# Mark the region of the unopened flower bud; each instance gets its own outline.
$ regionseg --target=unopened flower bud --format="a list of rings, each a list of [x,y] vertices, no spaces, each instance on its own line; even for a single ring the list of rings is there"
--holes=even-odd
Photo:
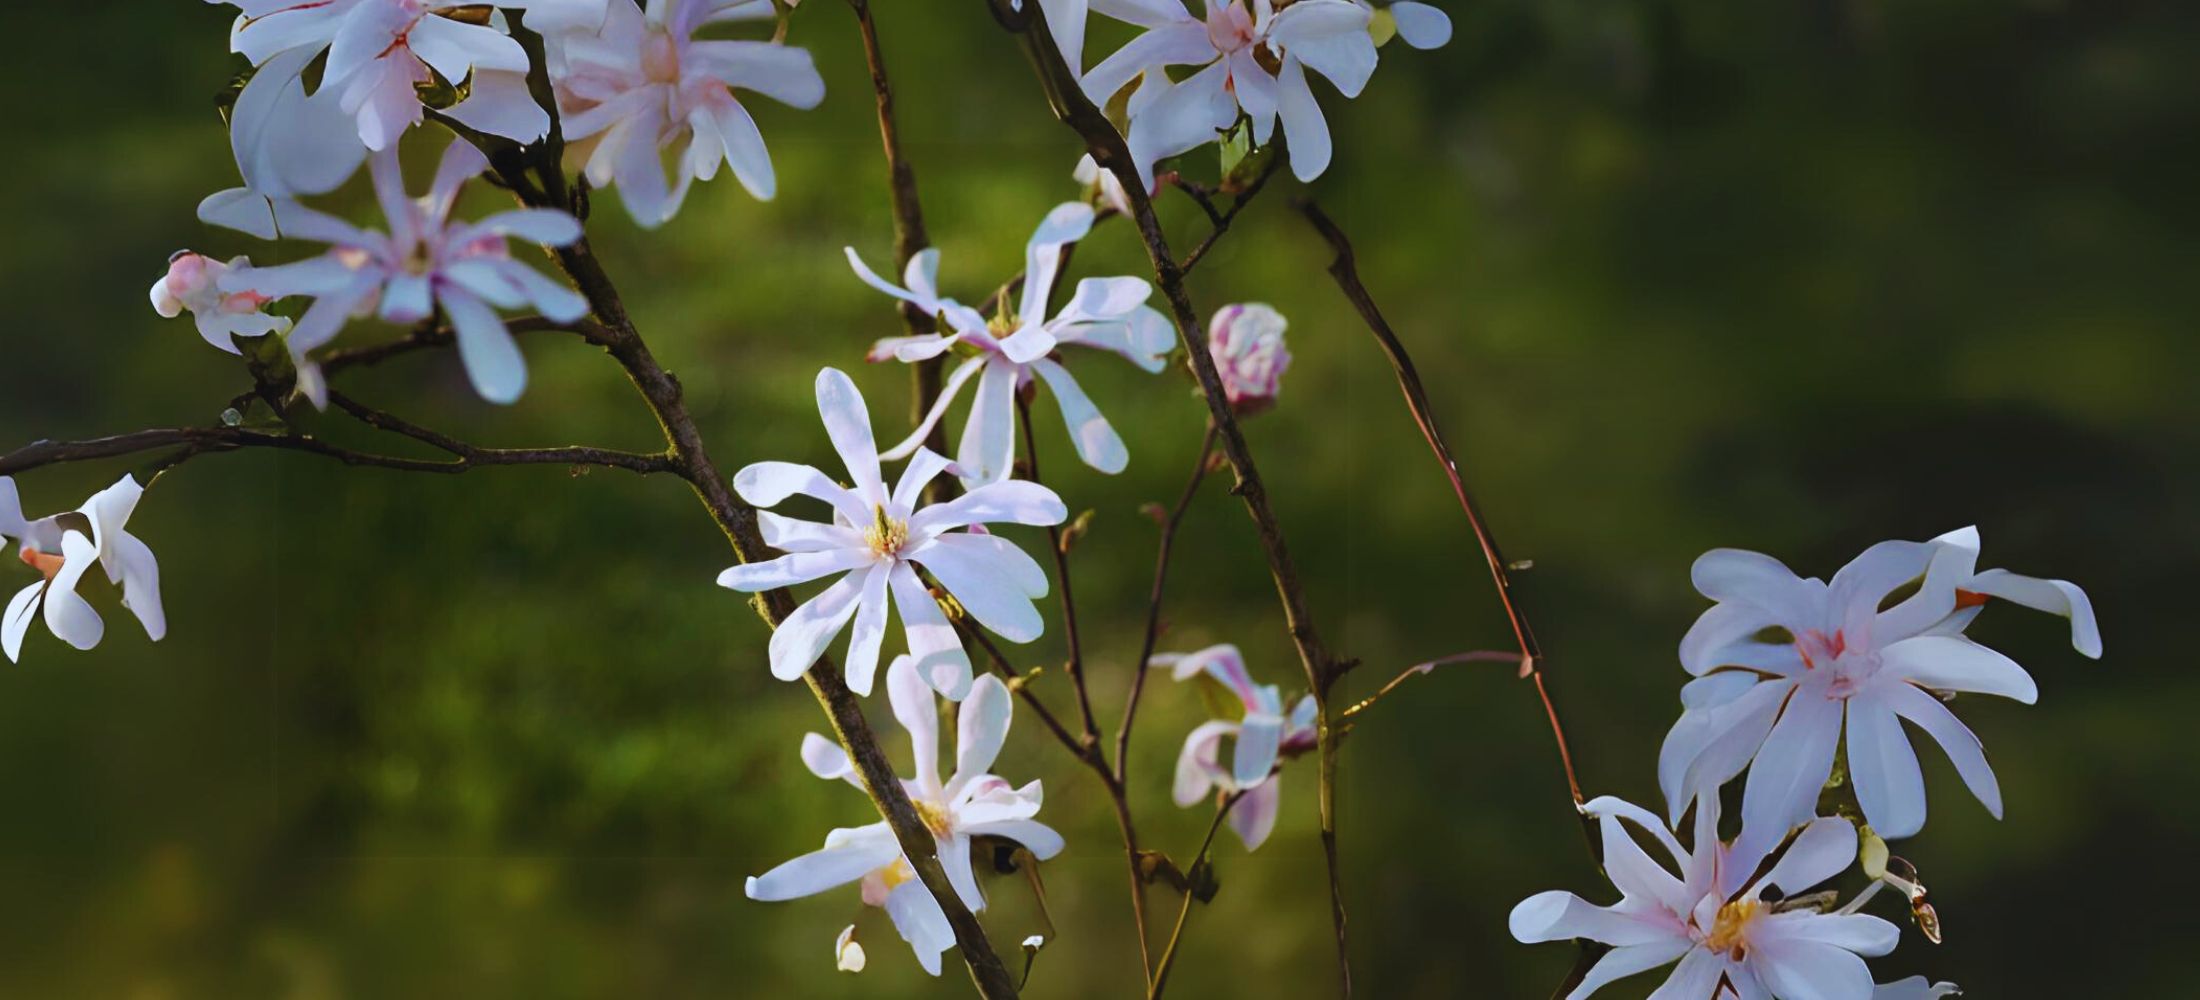
[[[1228,399],[1234,409],[1242,415],[1258,412],[1273,404],[1280,391],[1280,381],[1291,360],[1284,338],[1287,322],[1284,317],[1268,305],[1256,303],[1229,305],[1216,313],[1210,325],[1210,347]]]
[[[855,940],[856,925],[851,924],[838,935],[835,945],[836,968],[841,971],[852,973],[861,973],[866,966],[867,956],[861,944]]]

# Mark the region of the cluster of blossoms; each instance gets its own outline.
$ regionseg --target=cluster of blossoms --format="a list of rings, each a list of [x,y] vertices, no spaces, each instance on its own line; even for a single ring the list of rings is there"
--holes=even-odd
[[[1801,578],[1769,555],[1725,548],[1704,554],[1691,571],[1696,588],[1713,602],[1679,644],[1681,665],[1695,678],[1682,689],[1684,712],[1665,740],[1658,762],[1666,815],[1606,797],[1585,807],[1602,827],[1606,868],[1623,900],[1600,908],[1564,892],[1543,892],[1513,910],[1511,931],[1523,943],[1580,938],[1612,946],[1569,996],[1583,998],[1610,981],[1679,962],[1656,996],[1850,1000],[1941,996],[1953,988],[1917,980],[1875,987],[1863,958],[1889,953],[1898,939],[1894,924],[1856,911],[1883,883],[1916,895],[1914,884],[1885,870],[1885,841],[1916,835],[1927,817],[1922,773],[1901,719],[1932,736],[1988,811],[2001,816],[2000,791],[1978,740],[1944,704],[1959,694],[1994,694],[2031,704],[2038,690],[2023,667],[1962,634],[1984,606],[1995,598],[2070,618],[2074,648],[2097,659],[2102,647],[2089,600],[2074,584],[1976,568],[1980,535],[1967,527],[1927,542],[1889,541],[1872,546],[1827,581]],[[1859,859],[1872,887],[1838,910],[1803,895]],[[1740,833],[1729,841],[1720,833],[1720,789],[1745,772]],[[1822,788],[1850,786],[1864,828],[1841,816],[1818,816]],[[1680,869],[1677,876],[1647,858],[1628,828],[1663,845]],[[1693,843],[1685,850],[1673,835],[1694,804]]]

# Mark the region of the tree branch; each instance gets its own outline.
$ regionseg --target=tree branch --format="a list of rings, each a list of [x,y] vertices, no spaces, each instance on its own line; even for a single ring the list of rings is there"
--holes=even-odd
[[[1135,663],[1129,690],[1125,700],[1124,718],[1117,734],[1115,769],[1117,781],[1123,781],[1127,771],[1127,758],[1132,730],[1148,672],[1147,665],[1154,655],[1161,629],[1164,590],[1177,532],[1206,475],[1212,458],[1216,431],[1211,423],[1206,431],[1188,483],[1174,507],[1169,510],[1162,523],[1141,651]]]
[[[562,447],[509,449],[481,448],[446,439],[451,460],[425,460],[358,451],[334,445],[312,436],[226,427],[183,427],[146,430],[80,441],[38,441],[0,457],[0,475],[11,475],[48,466],[121,457],[149,451],[179,449],[162,460],[156,471],[164,471],[201,454],[256,448],[296,451],[334,459],[348,465],[385,468],[400,471],[455,474],[482,467],[528,465],[603,466],[646,474],[678,472],[671,457],[588,447]]]

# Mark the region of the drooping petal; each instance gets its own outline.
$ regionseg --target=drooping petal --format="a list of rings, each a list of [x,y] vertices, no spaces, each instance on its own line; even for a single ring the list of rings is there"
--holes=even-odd
[[[2090,600],[2081,588],[2067,581],[2028,577],[1994,568],[1978,574],[1969,581],[1968,590],[2007,600],[2026,607],[2070,618],[2073,647],[2088,658],[2099,659],[2102,654],[2102,642]]]
[[[448,289],[438,300],[452,323],[460,356],[469,379],[475,389],[486,401],[502,404],[517,402],[528,380],[525,360],[512,336],[492,307],[469,293]]]
[[[955,944],[953,929],[937,901],[921,882],[913,880],[895,887],[886,899],[884,907],[898,932],[909,944],[925,971],[936,978],[942,972],[941,955]]]
[[[38,580],[18,591],[11,599],[0,617],[0,651],[4,651],[11,662],[20,662],[20,649],[31,623],[37,616],[42,595],[47,586],[47,581]]]
[[[1908,684],[1895,684],[1880,693],[1896,714],[1919,726],[1941,746],[1970,790],[1997,820],[2003,816],[2003,802],[1998,782],[1984,754],[1980,740],[1935,697]]]
[[[1874,986],[1869,969],[1861,957],[1840,948],[1809,941],[1782,940],[1764,943],[1749,954],[1748,965],[1781,1000],[1870,1000]]]
[[[1453,28],[1449,17],[1440,9],[1432,5],[1404,0],[1389,6],[1399,37],[1414,48],[1426,50],[1444,46],[1450,40]]]
[[[819,778],[830,780],[842,780],[860,787],[860,778],[844,749],[832,740],[814,732],[805,734],[801,746],[800,755],[806,767]]]
[[[1017,414],[1014,405],[1017,376],[1015,368],[1004,360],[986,360],[956,456],[966,485],[989,483],[1008,478],[1013,465]]]
[[[1154,185],[1153,164],[1214,141],[1237,117],[1237,103],[1227,89],[1229,76],[1227,64],[1220,61],[1172,85],[1159,78],[1159,74],[1150,74],[1148,87],[1157,93],[1132,117],[1127,142],[1144,189],[1151,190]]]
[[[1279,816],[1281,780],[1271,780],[1245,791],[1233,807],[1227,821],[1248,851],[1257,850],[1271,834]]]
[[[939,798],[942,789],[939,766],[938,714],[933,689],[918,669],[913,656],[897,656],[889,667],[887,679],[889,704],[897,721],[910,737],[914,757],[916,780],[928,797]]]
[[[1744,840],[1762,844],[1777,843],[1795,824],[1812,816],[1820,789],[1830,774],[1843,719],[1842,702],[1798,690],[1760,747],[1746,782],[1743,802]]]
[[[1896,715],[1876,691],[1865,691],[1848,701],[1846,745],[1848,765],[1860,806],[1872,829],[1887,840],[1916,835],[1926,821],[1927,807],[1922,772],[1908,737]],[[1908,687],[1899,682],[1881,687]]]
[[[1332,156],[1332,143],[1324,116],[1306,81],[1300,62],[1295,57],[1285,56],[1278,72],[1277,107],[1288,145],[1288,154],[1293,175],[1303,182],[1311,182],[1326,170]]]
[[[965,906],[975,912],[985,909],[985,900],[978,886],[972,864],[970,838],[968,834],[959,832],[939,841],[939,859],[948,880]]]
[[[2029,705],[2037,702],[2037,685],[2022,667],[2000,653],[1965,638],[1927,634],[1898,642],[1881,651],[1882,669],[1887,676],[1904,679],[1935,690],[2000,695]]]
[[[1107,474],[1117,474],[1127,466],[1128,454],[1123,441],[1068,371],[1056,362],[1040,359],[1030,366],[1046,383],[1055,397],[1080,457],[1088,466]]]
[[[792,680],[801,676],[822,654],[826,648],[847,624],[859,604],[863,582],[863,574],[849,573],[797,608],[774,630],[769,645],[772,675],[782,680]]]
[[[880,563],[861,570],[862,590],[853,624],[850,645],[845,664],[845,676],[850,690],[859,696],[868,696],[871,692],[881,650],[887,631],[889,608],[888,592],[891,564]]]
[[[972,665],[958,635],[926,588],[909,566],[897,563],[890,581],[893,598],[903,624],[913,668],[932,688],[951,701],[958,701],[966,696],[971,686]]]
[[[915,552],[911,558],[925,567],[977,622],[1011,642],[1028,643],[1044,632],[1044,619],[1031,600],[1048,592],[1044,570],[1017,546],[999,536],[956,533],[939,537]]]
[[[1370,10],[1347,0],[1300,0],[1276,14],[1269,29],[1269,38],[1288,56],[1324,75],[1347,98],[1357,97],[1378,63],[1378,54],[1368,30]]]
[[[1238,727],[1235,721],[1211,720],[1195,728],[1187,737],[1179,755],[1172,787],[1173,799],[1179,807],[1189,807],[1200,801],[1215,784],[1215,778],[1223,774],[1219,765],[1219,744],[1222,736],[1234,734]]]

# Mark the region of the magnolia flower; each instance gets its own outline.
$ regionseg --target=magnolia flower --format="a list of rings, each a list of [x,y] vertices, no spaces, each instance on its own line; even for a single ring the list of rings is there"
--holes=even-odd
[[[824,85],[807,50],[764,41],[696,39],[693,34],[708,25],[773,17],[772,4],[755,0],[648,0],[646,11],[629,2],[613,3],[599,30],[560,32],[554,78],[567,139],[587,144],[585,173],[598,188],[616,185],[631,216],[645,228],[659,225],[676,215],[693,181],[712,179],[723,162],[757,199],[772,199],[777,183],[761,132],[733,89],[751,90],[797,108],[812,109],[823,99]],[[672,181],[667,181],[664,157],[668,150],[674,162]]]
[[[402,133],[422,120],[424,109],[417,87],[440,77],[453,86],[464,85],[467,97],[441,113],[471,128],[524,143],[546,136],[550,118],[527,89],[528,55],[492,18],[475,18],[484,6],[469,0],[207,0],[241,9],[230,44],[258,68],[232,112],[232,138],[248,187],[273,198],[322,193],[337,186],[357,168],[361,148],[378,151],[393,148]],[[309,65],[322,65],[317,91],[309,99],[302,84]],[[505,0],[496,6],[527,10],[531,0]],[[548,0],[551,6],[568,7],[576,0]]]
[[[268,299],[254,292],[224,293],[217,285],[228,272],[250,268],[249,258],[240,256],[226,263],[186,250],[171,257],[168,271],[152,286],[150,297],[156,312],[164,318],[176,318],[187,310],[192,313],[198,332],[207,343],[232,355],[241,353],[232,338],[261,336],[289,331],[289,320],[261,312]]]
[[[332,244],[327,254],[295,263],[230,272],[219,283],[224,292],[278,299],[301,294],[315,299],[288,335],[288,347],[298,367],[300,388],[319,406],[326,406],[326,387],[307,353],[333,339],[352,316],[374,310],[388,323],[415,324],[442,310],[454,330],[460,357],[476,390],[490,402],[509,403],[519,398],[526,384],[525,360],[496,310],[530,305],[553,322],[572,322],[589,313],[584,297],[512,258],[506,241],[512,237],[559,247],[580,239],[581,227],[572,216],[557,210],[527,209],[500,212],[470,224],[449,218],[461,186],[488,166],[483,153],[463,140],[449,146],[427,196],[407,198],[395,147],[376,153],[370,169],[389,232],[362,230],[342,220],[286,201],[272,202],[228,191],[201,204],[202,219],[263,236],[281,235]]]
[[[1523,944],[1582,938],[1613,946],[1567,997],[1580,1000],[1612,981],[1679,962],[1655,997],[1694,1000],[1730,995],[1744,1000],[1871,1000],[1875,984],[1862,956],[1885,955],[1897,944],[1898,928],[1877,916],[1785,908],[1762,899],[1767,888],[1790,900],[1841,872],[1856,858],[1857,836],[1849,821],[1830,817],[1815,820],[1776,858],[1744,846],[1756,839],[1746,835],[1730,847],[1718,840],[1718,799],[1714,793],[1698,802],[1693,846],[1686,851],[1652,812],[1608,796],[1591,801],[1583,810],[1600,821],[1605,869],[1623,897],[1616,905],[1596,906],[1567,891],[1542,892],[1523,901],[1510,912],[1509,929]],[[1654,839],[1673,859],[1678,875],[1652,859],[1623,824],[1631,824]],[[1761,877],[1753,877],[1767,859],[1772,862]]]
[[[1272,307],[1257,302],[1227,306],[1217,312],[1210,323],[1209,346],[1230,404],[1239,414],[1250,414],[1271,406],[1280,392],[1280,380],[1292,360],[1283,338],[1288,321]]]
[[[1770,556],[1732,549],[1713,550],[1697,560],[1691,573],[1698,591],[1718,602],[1701,616],[1679,646],[1682,663],[1696,677],[1681,692],[1686,711],[1667,736],[1660,757],[1660,781],[1675,818],[1688,800],[1750,768],[1742,806],[1745,829],[1773,839],[1811,815],[1846,729],[1848,772],[1872,830],[1889,839],[1915,835],[1927,816],[1920,766],[1899,719],[1911,722],[1939,743],[1973,793],[1997,819],[2002,811],[1999,787],[1976,738],[1942,703],[1947,694],[1998,694],[2030,705],[2038,694],[2033,680],[2019,664],[1960,635],[1983,603],[1993,596],[2071,617],[2074,645],[2087,656],[2099,656],[2100,639],[2084,591],[2064,581],[2040,580],[1995,570],[1975,574],[1977,531],[1969,527],[1927,543],[1888,540],[1871,547],[1827,582],[1797,576]],[[1916,592],[1882,610],[1889,598],[1923,576]],[[1759,641],[1765,631],[1777,630],[1777,641]]]
[[[1170,666],[1177,681],[1202,678],[1215,682],[1238,699],[1243,714],[1233,719],[1215,719],[1199,725],[1188,735],[1178,760],[1173,789],[1174,800],[1181,808],[1195,805],[1213,789],[1225,794],[1243,793],[1227,819],[1248,850],[1258,849],[1272,831],[1278,814],[1280,782],[1272,775],[1280,759],[1306,752],[1316,746],[1318,706],[1312,695],[1303,696],[1287,713],[1278,687],[1254,684],[1237,648],[1224,643],[1188,654],[1164,654],[1153,657],[1148,666]],[[1227,768],[1220,763],[1220,743],[1226,736],[1233,740],[1232,761]]]
[[[1134,214],[1125,188],[1114,171],[1101,169],[1094,158],[1088,153],[1081,157],[1073,170],[1072,178],[1078,183],[1086,186],[1103,206],[1125,216],[1130,216]],[[1147,192],[1150,197],[1158,193],[1158,184]]]
[[[895,717],[911,737],[917,777],[901,782],[918,813],[937,840],[937,855],[959,899],[975,913],[986,906],[971,861],[974,837],[996,838],[1020,844],[1042,861],[1057,855],[1064,845],[1060,834],[1033,819],[1044,799],[1039,780],[1018,788],[987,772],[999,754],[1012,721],[1012,699],[1006,686],[990,674],[977,680],[958,710],[954,773],[943,785],[938,776],[938,713],[933,695],[910,656],[901,656],[887,668],[888,695]],[[745,895],[759,901],[779,901],[814,895],[860,880],[864,903],[883,908],[929,974],[940,975],[940,956],[956,942],[941,906],[917,878],[887,822],[882,821],[865,826],[832,830],[823,848],[746,880]],[[838,744],[815,733],[805,736],[800,756],[814,775],[863,787],[852,764]]]
[[[1039,0],[1039,7],[1067,65],[1073,72],[1081,69],[1083,41],[1091,0]],[[1010,0],[1010,9],[1021,11],[1022,0]],[[1100,0],[1103,5],[1110,0]]]
[[[949,374],[935,404],[911,436],[885,453],[887,459],[903,457],[918,449],[967,383],[977,376],[975,398],[957,453],[963,482],[973,486],[1003,480],[1010,474],[1015,449],[1017,392],[1039,378],[1052,390],[1081,460],[1105,474],[1121,472],[1129,457],[1123,442],[1065,367],[1051,356],[1059,347],[1090,347],[1120,354],[1148,372],[1161,372],[1175,336],[1168,319],[1146,304],[1152,286],[1136,277],[1090,278],[1079,281],[1069,302],[1050,319],[1046,315],[1063,260],[1062,248],[1085,237],[1096,218],[1092,206],[1072,202],[1055,207],[1027,242],[1025,273],[1017,312],[988,322],[974,310],[937,293],[938,251],[930,248],[911,258],[900,287],[876,275],[850,247],[845,252],[858,277],[875,289],[938,317],[952,333],[888,338],[876,342],[869,360],[921,361],[957,349],[972,355]]]
[[[769,647],[772,673],[791,681],[808,669],[851,621],[855,622],[845,669],[848,686],[858,694],[869,694],[886,630],[891,591],[918,674],[950,700],[961,700],[971,688],[972,665],[957,635],[915,570],[921,566],[980,624],[1013,642],[1028,643],[1043,633],[1044,621],[1032,601],[1048,593],[1048,577],[1035,560],[1004,538],[977,529],[988,522],[1054,526],[1067,518],[1067,509],[1053,491],[1032,482],[1007,481],[981,486],[954,500],[919,508],[922,490],[951,464],[929,450],[918,450],[889,494],[885,485],[864,399],[846,374],[826,367],[815,380],[819,414],[854,486],[842,487],[815,467],[762,461],[736,474],[734,488],[749,504],[768,509],[799,493],[832,506],[832,523],[813,523],[760,512],[763,541],[787,554],[775,559],[732,567],[719,576],[718,585],[745,592],[773,590],[839,574],[840,579],[791,613],[773,633]]]
[[[1234,124],[1241,110],[1250,118],[1254,142],[1267,144],[1279,117],[1287,139],[1292,170],[1304,182],[1319,176],[1330,162],[1331,144],[1326,122],[1304,75],[1309,68],[1330,80],[1347,98],[1356,97],[1377,65],[1377,51],[1369,32],[1372,10],[1352,0],[1297,0],[1279,10],[1267,0],[1204,0],[1205,18],[1193,17],[1183,0],[1104,0],[1098,10],[1148,30],[1084,74],[1086,94],[1101,105],[1141,74],[1145,81],[1129,101],[1128,146],[1142,179],[1151,184],[1153,163],[1203,145]],[[1188,78],[1171,83],[1162,66],[1199,67]]]
[[[136,615],[154,642],[165,636],[165,618],[160,598],[157,562],[148,545],[124,529],[143,491],[133,476],[126,475],[111,486],[92,496],[77,511],[29,521],[23,517],[14,480],[0,476],[0,535],[16,539],[21,560],[42,577],[13,596],[0,616],[0,644],[11,661],[17,661],[30,623],[43,607],[45,622],[56,637],[81,650],[93,649],[103,637],[104,623],[89,603],[75,592],[84,575],[96,564],[104,571],[110,583],[121,586],[121,603]]]

